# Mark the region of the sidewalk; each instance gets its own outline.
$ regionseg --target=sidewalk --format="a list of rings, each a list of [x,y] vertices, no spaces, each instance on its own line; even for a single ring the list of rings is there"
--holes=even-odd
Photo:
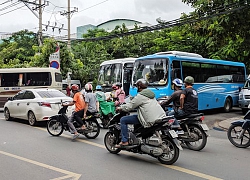
[[[231,118],[221,121],[215,123],[214,125],[214,129],[216,130],[227,131],[231,124],[231,122],[234,122],[232,121],[243,119],[244,116],[237,116],[239,117],[235,117]]]

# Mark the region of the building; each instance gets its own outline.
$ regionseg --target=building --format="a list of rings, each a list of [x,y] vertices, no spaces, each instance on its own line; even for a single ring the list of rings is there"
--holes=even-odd
[[[108,32],[110,32],[116,28],[116,26],[122,26],[124,24],[129,29],[134,29],[135,25],[137,25],[139,27],[152,26],[148,23],[143,23],[138,21],[127,19],[114,19],[102,23],[96,26],[90,24],[77,27],[77,38],[82,38],[82,35],[88,33],[88,30],[97,29],[103,29]]]

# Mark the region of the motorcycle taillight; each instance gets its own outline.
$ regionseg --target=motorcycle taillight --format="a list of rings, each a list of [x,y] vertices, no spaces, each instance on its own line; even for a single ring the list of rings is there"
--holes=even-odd
[[[206,118],[204,116],[201,116],[200,120],[202,121]]]

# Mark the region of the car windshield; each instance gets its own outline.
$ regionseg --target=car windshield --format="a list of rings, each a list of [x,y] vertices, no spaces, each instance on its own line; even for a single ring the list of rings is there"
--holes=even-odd
[[[145,60],[138,60],[135,62],[134,69],[133,83],[134,85],[137,80],[142,78],[147,80],[149,83],[149,85],[154,85],[163,86],[167,84],[167,80],[168,64],[166,59],[149,59]]]
[[[43,90],[45,91],[39,91],[37,92],[41,98],[48,98],[63,97],[67,97],[65,94],[59,91],[49,91]]]

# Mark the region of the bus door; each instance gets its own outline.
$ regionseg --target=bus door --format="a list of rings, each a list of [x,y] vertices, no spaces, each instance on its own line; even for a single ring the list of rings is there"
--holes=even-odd
[[[125,92],[126,96],[129,95],[129,91],[130,85],[132,78],[133,66],[135,65],[132,63],[125,63],[124,66],[123,82],[123,89]]]

